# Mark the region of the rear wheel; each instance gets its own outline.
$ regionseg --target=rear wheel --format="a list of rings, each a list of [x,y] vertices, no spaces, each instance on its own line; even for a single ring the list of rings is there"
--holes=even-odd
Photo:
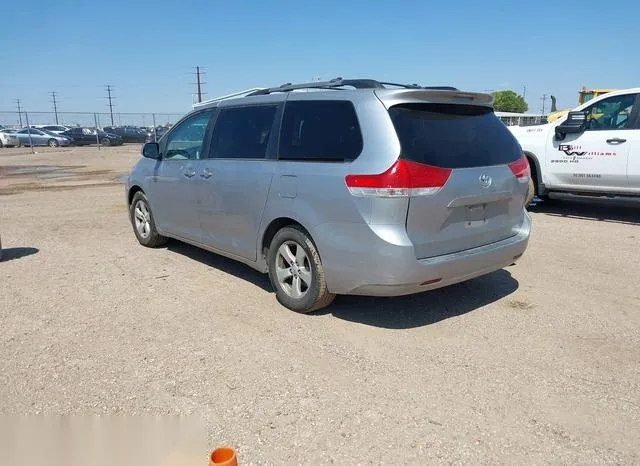
[[[159,234],[156,228],[152,212],[146,196],[142,191],[138,191],[133,198],[130,207],[130,218],[136,237],[140,244],[147,247],[157,247],[167,243],[167,238]]]
[[[58,141],[52,138],[48,141],[48,145],[51,147],[58,147],[59,145]]]
[[[110,139],[106,138],[104,138],[99,142],[104,146],[109,146],[111,143]]]
[[[291,226],[283,228],[276,233],[269,247],[267,260],[270,279],[278,300],[281,304],[291,310],[302,313],[308,313],[327,307],[336,296],[328,291],[325,279],[324,272],[317,249],[308,234],[299,227]]]

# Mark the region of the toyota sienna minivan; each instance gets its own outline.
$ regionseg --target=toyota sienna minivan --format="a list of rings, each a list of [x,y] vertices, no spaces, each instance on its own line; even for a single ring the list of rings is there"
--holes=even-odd
[[[308,312],[328,306],[337,294],[397,296],[435,289],[493,272],[515,262],[526,250],[532,223],[525,209],[530,169],[517,141],[493,112],[491,96],[444,87],[390,84],[368,79],[352,80],[337,78],[330,81],[254,89],[202,103],[178,122],[157,142],[144,145],[141,158],[128,177],[125,192],[133,230],[140,244],[157,248],[171,237],[248,264],[269,276],[279,302],[293,311]]]

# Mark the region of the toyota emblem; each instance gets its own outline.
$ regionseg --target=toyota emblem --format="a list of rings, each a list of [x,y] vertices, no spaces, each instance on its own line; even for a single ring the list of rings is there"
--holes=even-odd
[[[479,181],[481,186],[486,188],[490,186],[492,182],[492,178],[489,175],[483,174],[479,177]]]

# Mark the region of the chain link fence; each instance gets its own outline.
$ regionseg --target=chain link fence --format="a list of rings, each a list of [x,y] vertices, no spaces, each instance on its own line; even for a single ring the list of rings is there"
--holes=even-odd
[[[114,112],[113,114],[101,112],[50,112],[15,111],[11,112],[0,112],[0,125],[15,128],[38,125],[57,125],[74,127],[101,128],[112,126],[119,126],[154,127],[172,125],[178,121],[184,114],[174,113],[128,113]]]

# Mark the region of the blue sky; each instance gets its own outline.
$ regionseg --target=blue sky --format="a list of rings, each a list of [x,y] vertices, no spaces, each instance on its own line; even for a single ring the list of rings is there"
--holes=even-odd
[[[107,2],[24,0],[3,5],[0,33],[0,111],[15,110],[15,98],[20,98],[26,111],[51,111],[49,91],[57,91],[60,111],[107,111],[104,84],[113,84],[117,112],[185,112],[191,107],[195,86],[194,67],[199,64],[206,72],[205,92],[211,97],[246,88],[340,76],[361,77],[435,85],[450,85],[478,91],[511,88],[522,94],[524,84],[530,111],[539,111],[542,93],[557,95],[559,107],[574,106],[580,86],[621,88],[640,86],[640,62],[635,51],[638,41],[634,18],[640,17],[640,1],[624,0],[616,1],[614,16],[602,4],[589,6],[588,2],[571,0],[497,1],[462,0],[445,2],[413,1],[329,1],[315,2],[251,1],[165,1],[111,0]]]

